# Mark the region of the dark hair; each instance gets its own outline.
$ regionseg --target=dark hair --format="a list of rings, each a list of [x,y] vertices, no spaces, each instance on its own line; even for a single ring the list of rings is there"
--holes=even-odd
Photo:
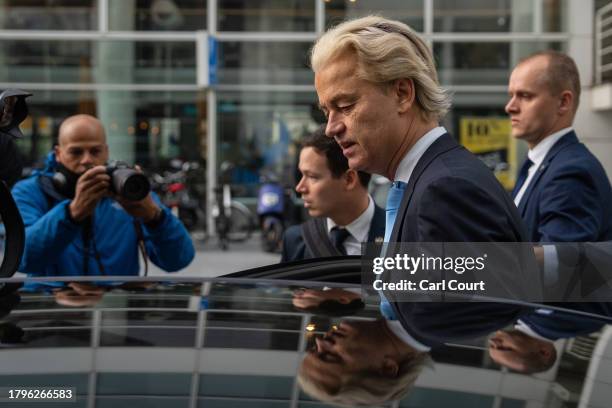
[[[321,154],[325,155],[330,170],[334,178],[340,178],[349,168],[348,161],[342,152],[342,150],[335,140],[325,135],[325,124],[318,128],[318,129],[308,136],[305,137],[302,143],[302,148],[311,147]],[[364,172],[358,171],[358,175],[361,185],[367,189],[371,176],[370,174]]]

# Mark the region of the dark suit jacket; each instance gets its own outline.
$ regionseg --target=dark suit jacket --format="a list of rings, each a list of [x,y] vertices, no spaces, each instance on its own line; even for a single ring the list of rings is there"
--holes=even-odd
[[[457,143],[449,134],[445,134],[430,146],[418,162],[408,183],[390,238],[390,242],[518,242],[527,241],[526,230],[514,203],[490,170],[475,156]]]
[[[427,150],[418,162],[408,183],[391,236],[390,242],[521,242],[527,240],[527,234],[514,203],[490,170],[476,157],[458,144],[450,135],[446,134],[437,139]],[[482,336],[513,322],[525,311],[522,307],[489,303],[426,303],[392,302],[395,313],[405,329],[418,340],[427,345],[433,346],[441,343]]]
[[[608,303],[602,303],[588,302],[586,303],[572,303],[558,304],[560,306],[586,312],[598,314],[602,318],[592,318],[559,311],[553,311],[549,314],[543,314],[536,312],[530,313],[519,318],[535,332],[546,339],[553,340],[564,338],[569,338],[592,333],[601,329],[604,325],[612,322],[611,308],[612,304]]]
[[[282,253],[281,262],[295,261],[315,258],[304,242],[302,225],[296,225],[290,227],[285,231],[283,239]],[[376,205],[375,206],[374,214],[370,226],[368,237],[368,242],[374,242],[378,239],[383,240],[385,231],[385,210]]]
[[[570,132],[557,141],[550,150],[531,181],[519,204],[519,211],[528,228],[529,235],[531,242],[569,242],[602,241],[612,239],[612,191],[610,183],[602,166],[595,156],[578,140],[574,132]]]

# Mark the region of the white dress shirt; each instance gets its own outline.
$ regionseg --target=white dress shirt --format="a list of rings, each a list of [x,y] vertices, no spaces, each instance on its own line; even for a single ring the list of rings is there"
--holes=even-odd
[[[548,136],[538,143],[534,148],[529,150],[527,154],[528,157],[533,163],[529,169],[527,177],[514,199],[515,204],[518,208],[519,203],[533,178],[549,151],[558,140],[566,134],[573,130],[572,126],[563,129]]]
[[[387,327],[404,343],[411,347],[420,352],[428,352],[431,348],[419,342],[410,335],[403,327],[399,321],[395,320],[386,320]]]
[[[367,242],[369,232],[375,209],[374,206],[374,201],[371,196],[367,195],[369,201],[368,206],[362,214],[348,225],[344,226],[350,234],[346,239],[343,244],[346,251],[347,255],[361,255],[361,247],[362,243]],[[337,224],[329,218],[327,218],[327,228],[328,234]]]
[[[529,326],[523,321],[519,319],[514,326],[516,330],[525,334],[533,338],[549,342],[554,342],[554,340],[545,337],[537,333]],[[550,316],[554,313],[549,309],[544,309],[540,308],[535,310],[535,313],[542,315]]]
[[[408,183],[416,165],[426,151],[436,140],[447,132],[444,127],[439,126],[431,130],[421,137],[407,153],[401,161],[396,171],[393,181],[400,181]]]

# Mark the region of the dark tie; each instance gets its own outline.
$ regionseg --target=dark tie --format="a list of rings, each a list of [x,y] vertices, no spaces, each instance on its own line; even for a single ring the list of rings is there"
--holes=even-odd
[[[386,220],[385,235],[384,242],[389,242],[399,207],[401,203],[407,184],[403,182],[399,181],[394,181],[388,193],[386,205]]]
[[[330,235],[330,239],[335,248],[343,255],[347,255],[346,249],[343,245],[346,239],[350,236],[350,232],[345,228],[337,227],[338,226],[331,228]]]
[[[515,198],[522,186],[525,182],[528,176],[528,172],[533,163],[529,158],[526,158],[526,159],[521,168],[519,172],[517,180],[514,188],[512,192],[512,198]]]

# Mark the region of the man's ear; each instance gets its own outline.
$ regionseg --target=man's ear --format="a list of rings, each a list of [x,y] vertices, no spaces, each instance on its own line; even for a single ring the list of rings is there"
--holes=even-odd
[[[561,115],[565,115],[569,112],[573,112],[574,106],[574,96],[572,92],[568,90],[566,90],[561,93],[560,97],[559,108],[559,112]]]
[[[537,351],[539,356],[546,359],[550,359],[555,351],[554,346],[546,344],[545,344],[538,346],[538,351]]]
[[[408,111],[414,105],[415,95],[415,87],[413,79],[404,79],[398,79],[393,82],[392,90],[398,102],[398,113],[404,113]]]
[[[61,162],[61,150],[59,146],[59,144],[57,144],[53,147],[56,159],[56,161]]]
[[[359,177],[357,171],[352,169],[348,169],[344,174],[343,176],[345,181],[345,186],[347,190],[351,190],[355,189],[360,181],[359,182]]]
[[[109,158],[109,151],[108,144],[105,143],[104,146],[105,162],[108,162]]]
[[[350,303],[353,301],[347,296],[341,296],[338,298],[334,300],[336,300],[341,304],[345,304],[345,305]]]
[[[387,378],[397,378],[399,371],[399,364],[392,358],[386,355],[383,359],[381,368],[380,369],[380,374]]]

